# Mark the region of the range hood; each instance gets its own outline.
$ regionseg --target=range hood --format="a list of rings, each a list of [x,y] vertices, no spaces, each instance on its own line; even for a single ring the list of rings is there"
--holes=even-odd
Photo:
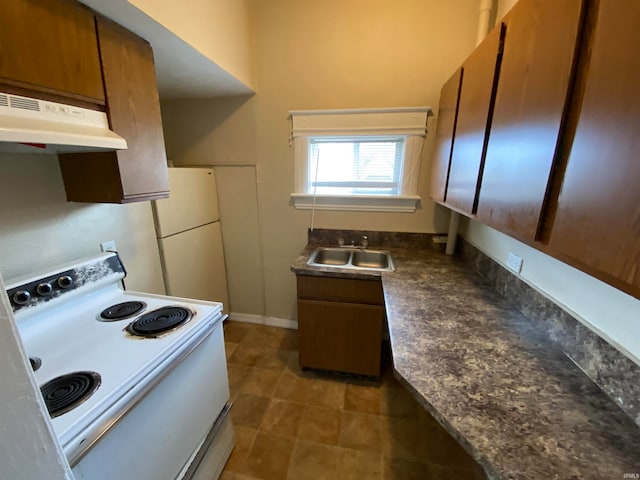
[[[109,129],[107,115],[102,112],[54,102],[0,92],[0,151],[22,153],[59,153],[114,150],[127,149],[126,140]]]

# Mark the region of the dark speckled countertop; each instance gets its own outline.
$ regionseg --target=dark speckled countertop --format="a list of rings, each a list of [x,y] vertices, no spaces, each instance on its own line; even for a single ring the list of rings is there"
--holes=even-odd
[[[466,264],[436,251],[389,248],[396,266],[394,273],[364,272],[355,273],[339,269],[311,267],[305,264],[312,246],[308,246],[290,268],[297,274],[335,276],[354,278],[382,277],[395,373],[399,378],[433,416],[464,446],[485,469],[491,479],[610,479],[639,478],[640,470],[640,428],[626,415],[553,343]]]

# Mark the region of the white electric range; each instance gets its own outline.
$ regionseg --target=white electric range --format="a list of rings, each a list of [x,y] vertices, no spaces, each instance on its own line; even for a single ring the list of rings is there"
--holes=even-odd
[[[106,254],[24,279],[9,286],[7,292],[11,301],[19,332],[49,413],[54,430],[77,479],[100,480],[114,479],[165,480],[218,477],[233,447],[234,435],[228,412],[229,392],[224,348],[222,304],[211,302],[126,291],[120,286],[126,272],[117,254]]]

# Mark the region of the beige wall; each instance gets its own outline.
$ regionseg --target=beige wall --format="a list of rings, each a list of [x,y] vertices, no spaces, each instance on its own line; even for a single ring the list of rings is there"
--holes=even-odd
[[[246,0],[191,0],[179,2],[172,0],[129,0],[129,2],[161,24],[250,88],[253,88],[254,80],[251,67],[249,19]]]
[[[164,293],[164,288],[151,210],[149,202],[124,205],[67,203],[56,155],[18,155],[5,153],[0,155],[0,271],[8,284],[17,277],[84,257],[100,254],[100,242],[115,240],[128,272],[127,288],[154,293]]]
[[[473,48],[478,17],[478,2],[474,0],[324,0],[248,0],[248,8],[251,16],[257,93],[254,97],[200,101],[166,102],[162,105],[168,155],[178,164],[211,164],[244,163],[257,165],[257,186],[263,253],[263,275],[265,287],[265,316],[286,319],[295,318],[295,278],[288,268],[306,242],[306,231],[310,222],[310,212],[296,210],[288,204],[293,187],[293,160],[288,141],[289,127],[287,117],[289,109],[360,108],[428,105],[437,110],[441,86]],[[447,219],[445,212],[428,200],[427,182],[435,123],[432,118],[429,125],[430,135],[425,145],[419,193],[423,203],[415,214],[316,212],[316,227],[424,232],[445,231]]]

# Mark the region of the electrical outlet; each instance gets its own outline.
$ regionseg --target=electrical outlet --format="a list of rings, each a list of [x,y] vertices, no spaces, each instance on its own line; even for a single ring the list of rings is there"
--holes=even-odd
[[[432,238],[432,242],[435,244],[442,244],[447,243],[447,236],[443,235],[438,235],[440,236],[433,236]]]
[[[102,252],[116,252],[116,245],[115,241],[111,240],[113,241],[109,241],[101,243],[100,246]]]
[[[513,271],[518,274],[521,272],[523,263],[523,259],[517,255],[511,252],[508,254],[507,265],[512,271]]]

